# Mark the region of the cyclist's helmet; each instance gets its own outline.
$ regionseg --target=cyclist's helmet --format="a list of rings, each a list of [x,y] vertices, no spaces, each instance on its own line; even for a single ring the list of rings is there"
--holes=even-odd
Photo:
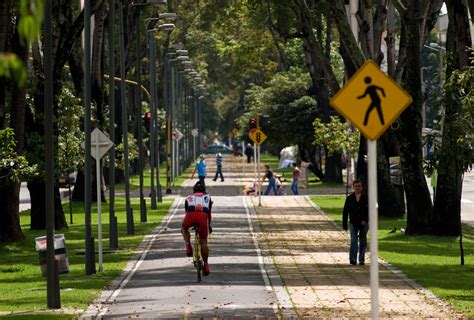
[[[198,192],[202,193],[205,192],[206,192],[205,186],[199,181],[197,182],[196,182],[193,188],[193,192],[197,193]]]

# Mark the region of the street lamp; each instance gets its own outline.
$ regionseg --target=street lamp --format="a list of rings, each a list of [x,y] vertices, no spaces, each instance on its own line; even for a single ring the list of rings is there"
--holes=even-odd
[[[172,76],[171,63],[172,58],[176,54],[170,52],[166,54],[165,60],[164,85],[164,93],[166,113],[166,137],[167,135],[166,154],[166,191],[167,195],[172,193],[171,186],[171,165],[172,161],[171,154],[172,156],[171,147],[171,134],[172,126],[171,122],[172,116],[172,92],[173,88],[171,76]]]
[[[143,187],[144,180],[143,175],[144,168],[143,149],[143,141],[141,120],[142,108],[141,94],[140,90],[141,74],[141,53],[140,30],[140,26],[137,22],[136,27],[136,80],[137,84],[136,99],[136,112],[137,138],[139,150],[139,159],[138,163],[139,167],[139,185],[140,207],[140,222],[147,222],[146,203],[144,198]],[[167,0],[149,0],[144,3],[132,3],[132,7],[136,7],[138,16],[136,21],[140,21],[140,8],[151,5],[157,6],[159,5],[167,5]],[[160,14],[160,16],[165,15],[174,15],[174,19],[176,19],[176,14]],[[152,203],[152,208],[156,209],[156,201],[154,207]],[[152,20],[150,19],[145,19],[145,21]],[[151,19],[157,19],[156,17]]]
[[[156,151],[157,173],[157,178],[158,200],[160,203],[162,200],[161,186],[159,176],[160,159],[159,154],[159,141],[156,130],[157,128],[157,106],[156,83],[156,64],[155,66],[156,55],[155,40],[153,32],[158,31],[171,31],[175,28],[175,24],[167,23],[158,26],[158,28],[147,30],[149,36],[150,56],[150,88],[152,97],[151,104],[152,121],[150,131],[150,158],[151,192],[151,198],[152,208],[156,210],[156,191],[154,185],[154,179],[155,153]],[[174,17],[170,13],[167,17]]]

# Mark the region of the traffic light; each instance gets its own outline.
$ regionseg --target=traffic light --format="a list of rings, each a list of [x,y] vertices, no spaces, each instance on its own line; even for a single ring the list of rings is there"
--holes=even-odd
[[[142,123],[148,133],[150,132],[152,116],[151,112],[146,112],[142,117]]]
[[[261,115],[259,120],[259,124],[260,128],[265,129],[269,127],[270,125],[270,117],[267,115]]]
[[[256,119],[252,118],[250,119],[249,120],[249,128],[252,129],[257,128],[257,123]]]

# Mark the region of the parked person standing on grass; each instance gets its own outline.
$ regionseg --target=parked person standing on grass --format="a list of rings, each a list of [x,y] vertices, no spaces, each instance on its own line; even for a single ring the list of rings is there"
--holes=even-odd
[[[353,186],[354,192],[347,197],[344,205],[343,214],[343,229],[347,231],[348,229],[348,221],[349,219],[350,235],[350,251],[349,256],[350,264],[355,265],[357,262],[357,254],[359,253],[358,261],[360,265],[365,265],[365,254],[367,243],[368,221],[368,198],[366,194],[362,194],[362,184],[360,180],[357,179],[353,181]]]
[[[292,163],[293,169],[293,178],[291,186],[291,189],[294,195],[299,195],[298,184],[301,175],[301,171],[297,166],[296,162],[294,162]]]
[[[221,183],[222,181],[223,183],[224,179],[222,172],[222,157],[221,153],[217,153],[216,156],[216,165],[217,167],[215,176],[213,180],[214,181],[216,181],[218,177],[219,174],[221,178]]]
[[[206,166],[205,158],[204,154],[200,154],[200,159],[196,164],[191,176],[190,179],[193,179],[196,172],[197,170],[199,180],[204,187],[205,187]]]
[[[278,195],[278,192],[276,184],[275,177],[273,172],[270,168],[269,165],[265,165],[265,172],[263,176],[260,184],[262,185],[265,179],[268,179],[269,183],[264,193],[264,195],[269,195],[269,194],[272,188],[273,190],[275,195]]]

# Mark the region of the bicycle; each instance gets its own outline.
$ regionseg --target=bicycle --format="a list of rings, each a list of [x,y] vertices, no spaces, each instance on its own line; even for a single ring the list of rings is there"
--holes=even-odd
[[[201,252],[201,247],[199,233],[199,229],[198,225],[196,225],[192,228],[195,230],[195,242],[193,252],[193,263],[197,273],[197,282],[200,283],[202,278],[203,269],[204,263]]]

